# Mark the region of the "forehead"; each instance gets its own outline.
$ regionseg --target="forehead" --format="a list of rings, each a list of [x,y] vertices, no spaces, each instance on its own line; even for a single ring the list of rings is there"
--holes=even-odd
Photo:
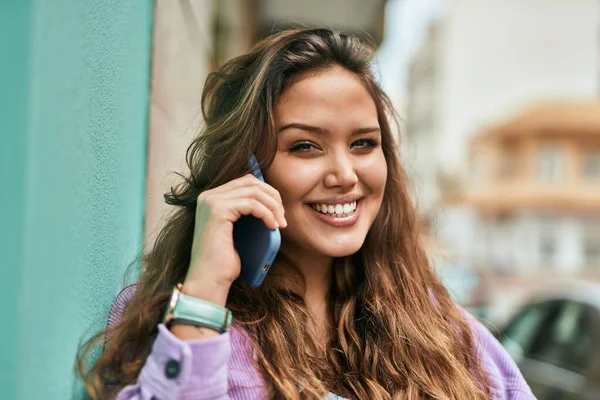
[[[353,73],[341,68],[335,68],[308,75],[297,81],[284,91],[275,107],[275,118],[278,125],[294,122],[309,122],[317,126],[324,127],[342,123],[352,126],[371,124],[376,126],[378,122],[377,108],[370,93],[360,79]]]

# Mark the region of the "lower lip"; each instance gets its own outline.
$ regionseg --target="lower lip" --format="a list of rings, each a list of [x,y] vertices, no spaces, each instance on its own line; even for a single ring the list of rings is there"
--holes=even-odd
[[[361,208],[362,200],[358,201],[356,208],[352,214],[346,217],[336,217],[316,211],[312,206],[306,205],[318,219],[332,226],[337,227],[348,227],[354,225],[358,220]]]

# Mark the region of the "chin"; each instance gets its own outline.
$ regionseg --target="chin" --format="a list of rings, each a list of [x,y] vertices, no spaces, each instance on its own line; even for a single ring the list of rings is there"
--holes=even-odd
[[[346,257],[358,252],[363,244],[364,240],[359,241],[355,241],[347,243],[341,243],[333,245],[328,245],[324,246],[321,244],[314,247],[318,252],[322,254],[330,257],[339,258]]]

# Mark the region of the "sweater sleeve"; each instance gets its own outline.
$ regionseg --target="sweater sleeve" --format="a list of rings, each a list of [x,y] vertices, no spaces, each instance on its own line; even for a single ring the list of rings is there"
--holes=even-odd
[[[117,400],[130,400],[205,399],[229,399],[228,390],[228,364],[231,352],[229,332],[213,338],[200,340],[182,341],[171,333],[162,323],[159,327],[159,332],[144,366],[141,371],[136,384],[125,387],[117,396]]]
[[[181,340],[171,333],[162,323],[158,328],[158,333],[151,350],[139,375],[137,382],[122,389],[117,396],[117,400],[140,400],[201,399],[222,400],[229,399],[228,376],[228,366],[231,354],[230,333],[225,333],[216,337],[206,339],[185,341]],[[126,305],[135,292],[135,284],[122,290],[116,298],[110,312],[108,327],[112,326],[118,322]],[[110,329],[107,337],[110,341]]]
[[[490,386],[493,399],[518,400],[535,400],[535,397],[522,375],[518,367],[508,353],[486,327],[472,316],[468,315],[467,317],[473,329],[475,343],[482,365],[489,375],[490,379]]]

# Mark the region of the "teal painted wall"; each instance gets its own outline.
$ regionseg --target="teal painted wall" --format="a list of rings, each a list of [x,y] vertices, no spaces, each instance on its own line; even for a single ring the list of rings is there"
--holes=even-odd
[[[139,251],[142,242],[147,120],[152,19],[152,2],[148,0],[0,0],[0,196],[0,246],[2,265],[0,269],[0,309],[3,322],[0,331],[0,398],[20,400],[72,398],[74,382],[73,363],[78,343],[87,332],[102,328],[112,299],[123,281],[123,272]]]
[[[27,164],[25,151],[26,145],[27,111],[25,107],[29,87],[26,67],[29,59],[28,49],[30,22],[30,5],[28,1],[7,3],[0,0],[0,186],[0,314],[4,322],[0,327],[0,392],[8,399],[17,398],[17,378],[19,351],[18,313],[17,309],[21,283],[21,267],[23,259],[24,208],[25,182]],[[14,32],[23,32],[23,35],[14,36]]]

